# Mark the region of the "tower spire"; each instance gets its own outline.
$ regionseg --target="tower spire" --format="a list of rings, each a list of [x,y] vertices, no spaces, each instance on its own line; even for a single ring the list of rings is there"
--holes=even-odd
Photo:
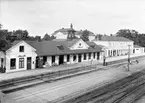
[[[71,22],[70,28],[73,28],[73,26]]]

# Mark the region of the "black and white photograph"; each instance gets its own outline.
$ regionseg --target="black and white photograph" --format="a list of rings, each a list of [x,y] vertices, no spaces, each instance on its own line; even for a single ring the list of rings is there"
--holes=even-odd
[[[0,0],[0,103],[145,103],[145,0]]]

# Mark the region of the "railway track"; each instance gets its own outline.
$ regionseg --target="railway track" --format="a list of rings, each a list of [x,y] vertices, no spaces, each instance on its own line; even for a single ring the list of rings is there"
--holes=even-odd
[[[109,84],[100,88],[92,90],[92,91],[87,92],[84,94],[80,96],[75,97],[68,100],[67,100],[60,102],[59,100],[59,103],[134,103],[140,99],[144,94],[145,96],[145,70],[135,73],[132,75],[121,80],[115,82],[111,84]]]
[[[26,79],[26,77],[21,79],[21,78],[17,80],[13,80],[4,82],[0,84],[0,89],[1,89],[3,93],[10,93],[12,92],[21,90],[27,88],[38,85],[42,84],[47,83],[53,82],[61,79],[69,78],[71,77],[80,75],[96,71],[98,70],[93,68],[96,68],[95,65],[90,66],[92,67],[89,66],[80,68],[76,68],[67,70],[60,71],[44,74],[39,75],[31,77],[27,77]],[[108,65],[116,64],[117,66],[121,61],[121,65],[124,64],[126,64],[126,62],[123,62],[127,60],[125,59],[123,60],[113,61],[108,63]],[[135,57],[137,58],[132,58],[132,60],[137,59],[144,59],[144,57]],[[86,72],[82,72],[80,71],[84,71],[85,70],[90,70]],[[82,73],[78,73],[80,72],[81,72]],[[22,87],[21,85],[22,83]],[[93,69],[90,69],[91,68]]]

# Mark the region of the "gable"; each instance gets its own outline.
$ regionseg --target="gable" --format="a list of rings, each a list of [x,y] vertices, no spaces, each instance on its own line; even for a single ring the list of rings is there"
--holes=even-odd
[[[19,42],[11,47],[11,48],[6,51],[8,54],[8,52],[12,52],[19,53],[19,48],[20,46],[24,46],[24,52],[33,52],[37,50],[30,45],[24,41],[21,41]]]
[[[89,45],[88,45],[81,39],[79,40],[70,47],[71,50],[78,49],[88,49],[89,47]]]

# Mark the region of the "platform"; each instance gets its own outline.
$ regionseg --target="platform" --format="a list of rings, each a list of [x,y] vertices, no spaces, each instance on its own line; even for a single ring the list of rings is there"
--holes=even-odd
[[[7,80],[15,78],[25,77],[30,76],[37,75],[50,72],[62,70],[70,69],[79,67],[91,65],[91,63],[90,61],[86,62],[85,62],[74,64],[63,65],[59,66],[46,68],[42,68],[31,70],[20,71],[9,73],[4,73],[0,74],[0,81]],[[120,60],[120,59],[124,59],[128,58],[128,55],[124,56],[114,57],[106,58],[106,62]],[[94,60],[92,63],[92,64],[96,64],[97,66],[97,68],[102,68],[102,61],[100,61]],[[145,56],[145,54],[137,54],[129,56],[132,58],[132,57]]]
[[[109,82],[110,83],[114,82],[114,80],[118,80],[125,77],[130,75],[135,72],[137,72],[136,68],[140,68],[138,69],[140,70],[144,69],[144,64],[145,60],[143,60],[141,61],[137,65],[135,64],[130,66],[131,70],[128,72],[126,72],[125,68],[122,68],[122,66],[108,69],[103,69],[99,71],[90,73],[88,74],[78,76],[71,78],[66,79],[54,82],[36,86],[28,88],[26,88],[23,90],[18,91],[8,94],[8,95],[19,103],[48,103],[51,101],[58,101],[62,99],[77,95],[79,93],[80,93],[88,88],[89,88],[95,85],[95,87],[99,88],[99,87],[104,85]]]

